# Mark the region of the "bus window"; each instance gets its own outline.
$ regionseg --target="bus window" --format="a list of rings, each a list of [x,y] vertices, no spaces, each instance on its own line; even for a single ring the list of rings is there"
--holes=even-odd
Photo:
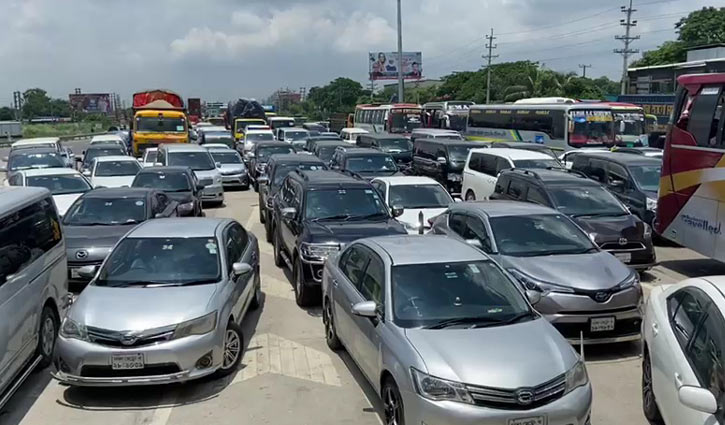
[[[714,116],[718,106],[721,101],[721,87],[717,86],[704,86],[694,100],[690,112],[687,127],[687,131],[692,134],[699,146],[708,147],[716,146],[717,142],[716,138],[719,121],[719,116]]]

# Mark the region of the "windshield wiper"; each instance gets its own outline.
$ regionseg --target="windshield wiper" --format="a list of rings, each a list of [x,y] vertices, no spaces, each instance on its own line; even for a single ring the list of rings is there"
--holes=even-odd
[[[489,317],[481,316],[472,316],[470,317],[463,317],[448,319],[439,322],[428,326],[424,327],[424,329],[442,329],[450,326],[470,324],[495,323],[500,323],[500,320]]]
[[[387,218],[388,216],[389,215],[383,212],[379,212],[375,213],[361,216],[356,216],[349,218],[352,220],[365,220],[374,218],[379,217],[383,217]]]
[[[158,285],[161,286],[174,285],[167,282],[153,281],[148,280],[144,281],[136,281],[119,283],[115,284],[111,284],[111,282],[105,281],[100,281],[105,283],[101,285],[100,282],[96,282],[96,286],[119,287],[145,287]]]
[[[351,218],[351,214],[340,214],[342,215],[338,215],[325,217],[310,219],[314,222],[326,220],[347,220]]]
[[[617,213],[590,213],[574,214],[571,216],[575,218],[586,217],[616,217],[620,216],[629,215],[625,212],[621,212]]]
[[[531,317],[537,317],[537,315],[531,311],[527,311],[515,315],[507,319],[494,322],[480,326],[474,326],[477,328],[486,327],[494,325],[498,326],[512,324],[520,321],[523,319]]]

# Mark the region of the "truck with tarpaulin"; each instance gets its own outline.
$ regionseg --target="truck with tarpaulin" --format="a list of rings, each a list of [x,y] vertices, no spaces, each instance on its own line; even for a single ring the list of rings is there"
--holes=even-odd
[[[140,157],[146,149],[158,146],[163,143],[189,143],[189,123],[182,97],[172,91],[160,89],[155,89],[133,93],[133,119],[130,132],[131,145],[134,156]]]

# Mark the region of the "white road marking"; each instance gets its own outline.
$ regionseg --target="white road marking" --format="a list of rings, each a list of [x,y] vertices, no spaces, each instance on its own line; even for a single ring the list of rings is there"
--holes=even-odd
[[[159,405],[159,407],[153,410],[151,416],[147,421],[143,421],[143,425],[167,425],[172,411],[177,401],[176,391],[171,392],[166,392],[163,397]]]

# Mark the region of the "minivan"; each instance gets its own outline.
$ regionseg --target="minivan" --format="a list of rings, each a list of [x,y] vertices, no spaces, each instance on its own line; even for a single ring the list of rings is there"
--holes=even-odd
[[[34,369],[47,367],[51,362],[59,326],[71,301],[67,289],[67,265],[65,244],[58,216],[50,191],[39,187],[0,187],[0,316],[4,322],[0,337],[0,407],[6,403],[15,391]]]
[[[199,183],[204,186],[201,194],[203,202],[208,202],[220,205],[224,203],[224,193],[222,183],[222,177],[220,169],[221,163],[216,163],[207,149],[199,145],[189,144],[162,144],[158,146],[157,161],[155,165],[160,166],[182,166],[191,168],[199,180]]]
[[[359,147],[375,149],[390,154],[398,165],[409,165],[412,160],[412,143],[404,136],[386,133],[360,134],[357,139],[356,144]]]
[[[479,143],[462,140],[440,139],[416,139],[414,143],[412,166],[414,174],[433,178],[442,184],[450,193],[460,193],[463,169],[470,150],[481,146]]]

